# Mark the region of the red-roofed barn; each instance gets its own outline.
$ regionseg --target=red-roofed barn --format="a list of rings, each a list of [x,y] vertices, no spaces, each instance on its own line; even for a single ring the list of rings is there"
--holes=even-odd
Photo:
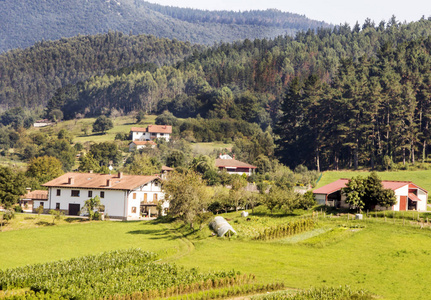
[[[427,211],[427,191],[413,183],[408,181],[387,181],[383,180],[382,184],[385,189],[392,189],[395,193],[397,203],[389,209],[396,211],[404,211],[408,210]],[[345,195],[342,194],[341,189],[345,187],[349,180],[350,179],[340,179],[322,187],[315,189],[313,193],[318,204],[323,205],[347,208],[350,206],[345,201]],[[376,207],[376,209],[386,209],[382,207]]]

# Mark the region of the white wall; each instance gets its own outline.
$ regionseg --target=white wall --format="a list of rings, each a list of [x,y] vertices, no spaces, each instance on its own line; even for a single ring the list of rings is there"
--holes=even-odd
[[[105,206],[105,214],[107,214],[111,217],[118,217],[122,218],[126,217],[127,208],[125,205],[125,201],[127,192],[119,190],[102,190],[89,189],[67,188],[49,188],[48,201],[47,207],[44,209],[56,209],[56,203],[60,203],[60,210],[69,210],[69,204],[79,204],[81,210],[84,205],[86,200],[99,195],[101,204]],[[80,196],[78,197],[71,196],[71,190],[80,190]],[[100,191],[104,191],[104,198],[100,197]],[[92,191],[92,197],[88,197],[88,191]],[[57,196],[57,189],[60,189],[60,196]]]
[[[142,201],[144,201],[145,194],[147,194],[147,202],[157,204],[159,200],[164,200],[164,193],[162,192],[161,184],[157,179],[145,185],[143,185],[131,191],[118,190],[103,190],[71,188],[49,188],[48,201],[45,202],[44,209],[56,209],[56,203],[60,203],[60,210],[69,211],[69,204],[79,204],[81,210],[84,205],[86,200],[92,198],[88,196],[88,191],[92,191],[92,197],[98,196],[99,196],[102,204],[105,206],[105,214],[108,214],[110,217],[119,218],[130,220],[136,220],[140,218],[140,206]],[[71,196],[71,190],[80,190],[80,196],[78,197]],[[34,207],[35,210],[39,205],[39,201],[36,201]],[[164,201],[163,208],[168,207],[168,202]],[[104,198],[101,198],[99,192],[104,191]],[[157,194],[157,201],[153,201],[154,197],[154,194]],[[57,189],[60,189],[60,196],[57,196]]]
[[[133,141],[137,140],[144,141],[149,140],[157,138],[163,138],[167,140],[165,141],[169,141],[170,137],[170,134],[168,133],[163,133],[165,134],[159,133],[155,133],[155,135],[152,135],[152,133],[146,132],[132,132],[132,139]]]
[[[420,200],[422,200],[417,203],[417,209],[420,211],[426,211],[427,209],[427,193],[420,189],[416,190],[418,191],[417,195]]]

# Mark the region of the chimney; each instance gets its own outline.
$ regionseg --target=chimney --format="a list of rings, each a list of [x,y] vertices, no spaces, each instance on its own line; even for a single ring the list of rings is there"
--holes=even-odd
[[[219,158],[223,157],[222,156],[222,153],[219,153]]]
[[[69,177],[68,179],[68,183],[69,185],[73,185],[74,183],[74,178],[73,177]]]
[[[90,170],[89,173],[93,173],[93,170]]]
[[[118,178],[121,178],[119,179],[123,178],[123,172],[118,172]]]
[[[233,154],[233,159],[235,159],[235,154]]]
[[[106,182],[107,187],[111,187],[111,179],[107,179],[107,184]]]

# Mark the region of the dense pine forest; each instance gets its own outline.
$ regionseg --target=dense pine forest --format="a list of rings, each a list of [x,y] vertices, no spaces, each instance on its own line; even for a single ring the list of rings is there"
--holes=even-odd
[[[171,64],[191,54],[196,50],[202,49],[202,46],[193,46],[189,43],[180,42],[175,40],[162,39],[147,35],[130,36],[117,32],[108,32],[110,33],[91,36],[82,36],[56,41],[42,41],[27,49],[10,51],[0,56],[0,107],[4,110],[18,105],[27,108],[44,107],[56,90],[64,86],[85,80],[92,76],[105,74],[110,71],[137,64],[154,64],[154,69],[165,64]]]
[[[301,164],[318,170],[345,168],[374,167],[395,168],[397,162],[425,161],[429,152],[430,46],[431,20],[423,19],[416,22],[401,24],[394,17],[387,22],[376,24],[369,19],[360,25],[302,31],[291,37],[286,35],[271,39],[248,39],[232,43],[219,43],[211,47],[194,46],[190,44],[147,36],[126,35],[114,32],[93,36],[80,36],[55,42],[42,42],[28,49],[11,51],[1,56],[0,102],[5,110],[17,105],[25,108],[46,107],[45,116],[51,116],[60,109],[65,119],[141,111],[147,114],[161,114],[160,122],[176,125],[182,137],[189,141],[234,141],[237,153],[254,146],[246,158],[251,164],[262,154],[271,158],[278,158],[291,167]],[[265,149],[258,149],[261,142],[270,146]]]
[[[0,4],[0,53],[11,49],[28,47],[41,40],[53,40],[81,35],[92,35],[116,31],[128,34],[149,34],[159,37],[210,45],[220,41],[229,42],[247,38],[269,38],[285,34],[293,35],[299,30],[314,29],[331,25],[312,20],[300,15],[270,10],[266,11],[234,12],[210,12],[200,10],[161,6],[138,0],[76,0],[70,1],[48,0],[36,2],[28,0],[2,0]]]
[[[313,168],[323,169],[382,165],[384,161],[406,161],[414,162],[419,154],[423,161],[426,157],[428,145],[429,59],[429,46],[430,20],[423,19],[415,23],[399,24],[394,18],[387,23],[376,25],[370,21],[352,28],[345,26],[334,29],[322,29],[300,33],[294,38],[286,36],[276,38],[223,44],[195,53],[174,65],[161,67],[154,71],[129,69],[119,74],[105,74],[60,91],[48,102],[48,110],[62,109],[66,118],[73,118],[76,113],[92,116],[111,109],[120,109],[126,112],[143,109],[146,113],[160,113],[167,110],[179,117],[197,117],[229,119],[237,119],[259,124],[264,131],[272,127],[278,134],[279,156],[284,162],[293,166],[301,163]]]

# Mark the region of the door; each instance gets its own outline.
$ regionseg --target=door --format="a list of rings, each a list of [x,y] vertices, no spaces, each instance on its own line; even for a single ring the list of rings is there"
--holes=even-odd
[[[400,196],[400,209],[398,210],[402,211],[406,211],[407,203],[407,196]]]
[[[80,208],[80,204],[69,204],[69,215],[77,215],[75,216],[79,215]]]

